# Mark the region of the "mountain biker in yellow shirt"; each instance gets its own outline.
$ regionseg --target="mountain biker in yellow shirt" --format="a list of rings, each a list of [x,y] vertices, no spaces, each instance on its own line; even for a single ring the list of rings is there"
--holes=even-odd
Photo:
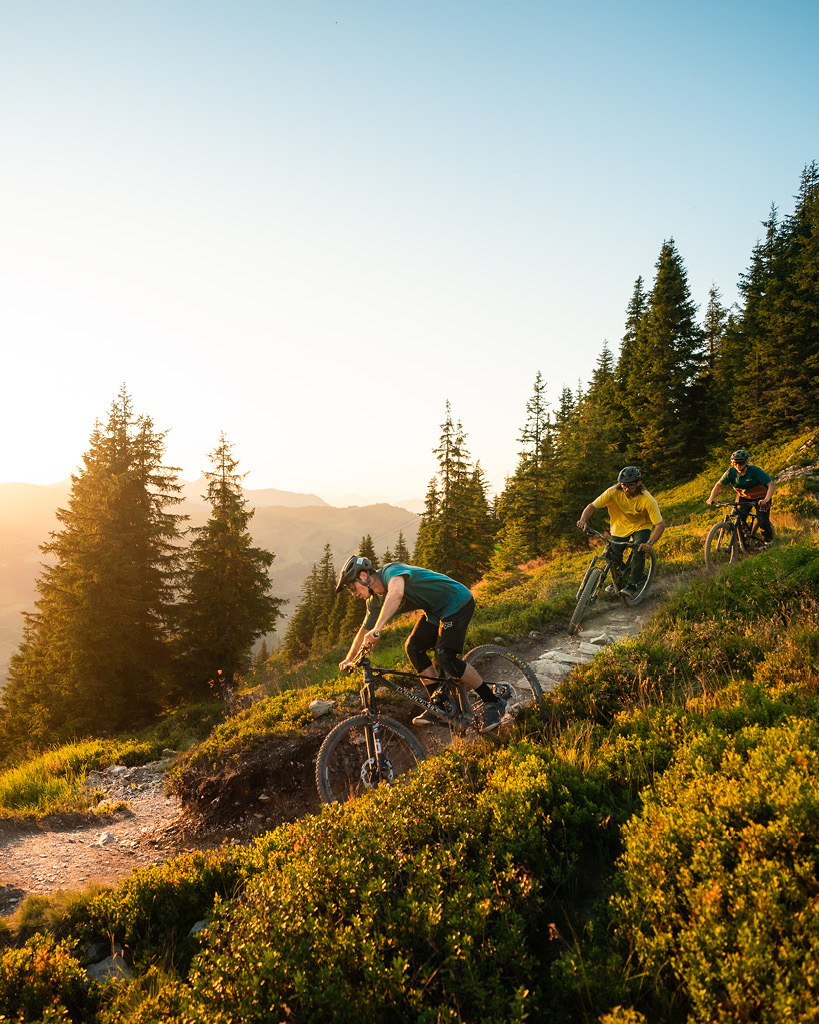
[[[656,499],[646,490],[641,480],[641,472],[636,466],[626,466],[619,472],[617,484],[610,487],[585,507],[576,525],[585,531],[592,516],[597,509],[606,508],[609,514],[611,539],[617,546],[631,540],[640,544],[634,559],[631,583],[624,589],[627,594],[634,594],[645,577],[645,551],[659,539],[666,527]],[[621,561],[624,548],[619,546]]]

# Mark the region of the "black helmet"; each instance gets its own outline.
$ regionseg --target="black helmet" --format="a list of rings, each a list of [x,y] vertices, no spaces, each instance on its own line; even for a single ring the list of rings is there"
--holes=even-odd
[[[749,452],[744,449],[738,449],[732,453],[731,460],[740,463],[748,463],[751,457]]]
[[[340,572],[335,592],[338,593],[357,578],[362,571],[367,571],[368,573],[372,571],[372,563],[368,558],[356,555],[352,555],[348,559]]]
[[[618,476],[618,482],[622,484],[635,483],[641,479],[641,472],[636,466],[625,466],[620,472]]]

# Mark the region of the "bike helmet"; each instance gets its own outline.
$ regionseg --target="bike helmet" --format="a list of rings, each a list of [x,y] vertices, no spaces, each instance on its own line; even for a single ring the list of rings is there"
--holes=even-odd
[[[748,463],[751,457],[749,452],[744,449],[739,449],[731,454],[731,460],[740,463]]]
[[[636,466],[625,466],[620,472],[618,476],[618,483],[623,484],[635,483],[641,479],[641,472]]]
[[[357,578],[362,571],[367,571],[368,573],[372,571],[372,563],[368,558],[356,555],[352,555],[348,559],[340,572],[335,592],[338,593]]]

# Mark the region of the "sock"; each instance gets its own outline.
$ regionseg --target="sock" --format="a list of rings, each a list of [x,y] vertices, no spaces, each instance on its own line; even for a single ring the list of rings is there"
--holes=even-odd
[[[498,699],[494,692],[487,683],[483,682],[475,691],[481,698],[485,702],[498,702]]]

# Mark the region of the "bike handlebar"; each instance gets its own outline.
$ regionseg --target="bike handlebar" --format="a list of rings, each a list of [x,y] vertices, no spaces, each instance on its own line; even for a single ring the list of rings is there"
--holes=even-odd
[[[588,536],[602,540],[606,542],[613,542],[621,545],[625,547],[639,548],[641,542],[624,541],[613,541],[612,536],[607,536],[592,528],[587,526],[585,529],[581,528],[584,533]]]

